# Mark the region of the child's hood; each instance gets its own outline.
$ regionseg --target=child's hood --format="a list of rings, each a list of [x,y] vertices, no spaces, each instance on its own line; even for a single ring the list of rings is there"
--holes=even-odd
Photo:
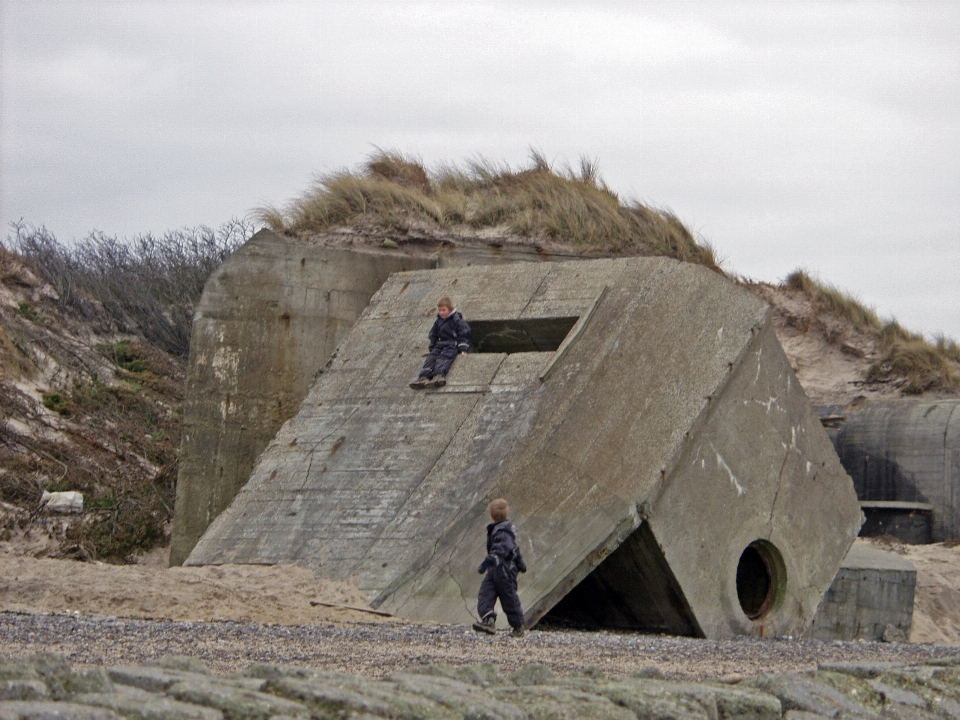
[[[490,523],[487,527],[487,531],[490,536],[498,532],[506,532],[514,539],[516,539],[516,531],[511,521],[507,520]]]

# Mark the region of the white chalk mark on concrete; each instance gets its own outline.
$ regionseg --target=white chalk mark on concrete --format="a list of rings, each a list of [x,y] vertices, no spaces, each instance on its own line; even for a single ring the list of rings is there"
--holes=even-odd
[[[716,454],[717,462],[717,467],[724,470],[727,473],[732,484],[736,489],[738,497],[745,495],[745,490],[736,477],[729,466],[721,455],[711,443],[711,446]]]
[[[766,408],[767,413],[771,412],[773,405],[776,405],[778,402],[778,397],[770,397],[767,402],[762,402],[758,400],[753,401]]]

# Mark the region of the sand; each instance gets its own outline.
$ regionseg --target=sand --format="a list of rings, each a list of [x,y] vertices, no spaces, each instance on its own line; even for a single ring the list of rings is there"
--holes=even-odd
[[[37,546],[23,541],[0,543],[0,611],[35,613],[66,613],[88,616],[197,621],[224,621],[288,624],[381,622],[389,618],[348,608],[369,608],[360,592],[354,584],[316,579],[308,569],[290,565],[267,566],[233,565],[192,568],[166,568],[168,550],[156,550],[135,565],[115,565],[31,557]],[[949,547],[942,544],[911,546],[880,542],[882,549],[897,552],[916,565],[917,577],[912,642],[960,646],[960,546]],[[311,605],[311,601],[335,605]]]
[[[365,608],[367,604],[356,587],[348,583],[316,580],[310,570],[291,565],[271,566],[236,565],[193,568],[166,568],[167,550],[155,552],[138,565],[115,565],[43,558],[18,555],[8,547],[0,547],[0,610],[30,613],[65,613],[89,616],[179,620],[184,621],[223,621],[273,623],[290,625],[338,622],[374,622],[386,619],[379,615],[323,605],[311,605],[311,601]]]
[[[944,645],[960,645],[960,546],[941,543],[928,545],[908,545],[880,542],[876,544],[883,549],[896,552],[910,561],[917,569],[917,578],[911,641],[917,643],[930,643]]]

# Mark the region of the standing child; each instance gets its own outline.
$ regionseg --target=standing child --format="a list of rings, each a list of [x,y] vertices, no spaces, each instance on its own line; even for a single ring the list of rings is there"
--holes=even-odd
[[[469,347],[471,335],[470,327],[453,305],[452,300],[445,295],[437,303],[437,317],[429,333],[429,351],[417,380],[409,384],[412,389],[422,389],[428,387],[441,387],[445,385],[445,378],[458,354],[465,356]]]
[[[478,612],[481,620],[473,624],[473,629],[495,635],[496,614],[493,607],[498,597],[515,637],[523,637],[524,614],[517,593],[517,572],[526,572],[527,568],[516,542],[516,531],[508,518],[509,507],[505,499],[496,499],[489,504],[488,511],[491,521],[487,527],[486,556],[477,571],[486,574],[481,584],[478,596]]]

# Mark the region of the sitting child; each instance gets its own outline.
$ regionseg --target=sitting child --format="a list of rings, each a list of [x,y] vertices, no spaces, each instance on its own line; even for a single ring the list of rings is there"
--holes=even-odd
[[[420,389],[428,387],[441,387],[445,385],[445,378],[457,356],[466,354],[470,343],[471,329],[460,313],[454,308],[450,297],[443,296],[437,303],[438,312],[437,317],[429,333],[429,350],[417,380],[409,384],[412,389]]]

